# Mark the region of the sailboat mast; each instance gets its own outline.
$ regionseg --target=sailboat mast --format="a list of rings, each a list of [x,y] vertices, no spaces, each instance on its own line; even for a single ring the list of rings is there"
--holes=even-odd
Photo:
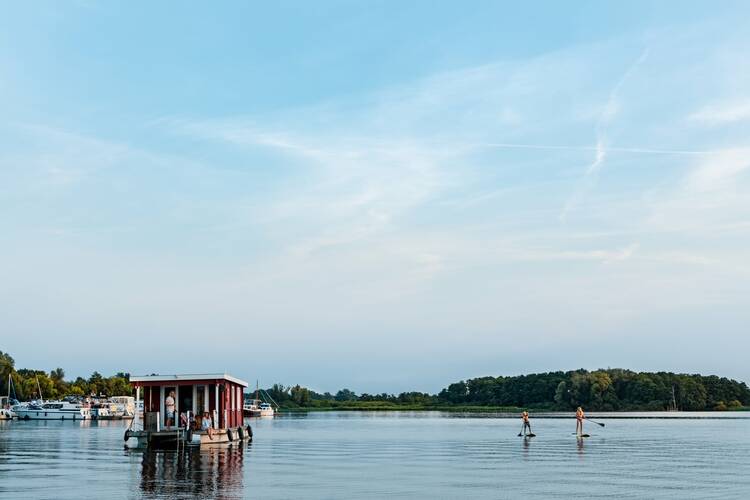
[[[38,379],[38,377],[36,377],[36,380],[40,397],[41,403],[44,404],[43,394],[42,393],[40,385]]]

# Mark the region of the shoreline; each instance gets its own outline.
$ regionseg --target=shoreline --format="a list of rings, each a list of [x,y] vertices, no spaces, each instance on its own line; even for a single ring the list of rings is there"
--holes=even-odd
[[[429,407],[392,408],[388,407],[358,408],[352,407],[328,407],[324,408],[279,408],[278,413],[285,414],[340,412],[358,413],[365,412],[398,412],[402,413],[423,412],[435,412],[457,414],[490,414],[498,418],[518,418],[524,408],[493,407],[469,407],[451,408]],[[750,407],[734,410],[673,411],[645,410],[588,411],[587,416],[593,418],[602,418],[615,419],[619,418],[684,419],[729,418],[750,418]],[[551,410],[537,410],[529,408],[530,413],[536,418],[565,418],[574,416],[574,410],[567,411]]]

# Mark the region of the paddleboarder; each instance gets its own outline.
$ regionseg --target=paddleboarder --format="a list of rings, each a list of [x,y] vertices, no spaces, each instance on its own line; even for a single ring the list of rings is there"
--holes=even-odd
[[[579,406],[576,411],[576,433],[579,437],[583,435],[583,420],[585,419],[585,415],[583,409]]]
[[[521,416],[523,423],[523,428],[522,432],[524,436],[527,435],[527,430],[528,428],[528,433],[529,435],[533,434],[530,426],[529,415],[528,411],[524,410],[521,415]]]

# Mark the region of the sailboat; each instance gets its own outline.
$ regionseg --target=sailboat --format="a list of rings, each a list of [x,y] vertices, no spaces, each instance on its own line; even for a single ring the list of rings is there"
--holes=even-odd
[[[8,376],[8,392],[7,396],[0,397],[0,420],[12,420],[16,416],[12,409],[10,404],[11,400],[10,396],[11,392],[11,387],[13,386],[12,377],[10,373]],[[14,397],[15,395],[15,389],[14,391]]]
[[[245,402],[243,406],[243,412],[244,416],[255,417],[273,417],[275,412],[270,403],[264,402],[260,399],[260,393],[257,380],[256,385],[255,399],[252,399]]]

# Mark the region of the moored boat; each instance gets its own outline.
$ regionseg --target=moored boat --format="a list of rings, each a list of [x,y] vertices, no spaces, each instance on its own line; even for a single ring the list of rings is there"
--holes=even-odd
[[[8,395],[0,397],[0,420],[12,420],[16,416],[12,408],[12,402],[18,402],[10,397],[12,388],[15,396],[15,391],[13,388],[13,382],[12,377],[9,373],[8,378]]]
[[[84,405],[72,403],[67,401],[49,401],[42,403],[28,403],[15,406],[13,410],[17,417],[22,420],[87,420],[91,419],[91,410]]]
[[[243,406],[243,415],[249,417],[273,417],[275,412],[274,408],[271,404],[260,399],[261,393],[257,381],[256,384],[255,399],[246,400]],[[263,391],[266,398],[272,400],[268,394]]]
[[[134,417],[136,411],[135,398],[131,396],[114,396],[109,398],[110,403],[112,403],[112,413],[124,419],[130,419]]]
[[[11,408],[10,402],[10,398],[4,396],[0,398],[0,420],[12,420],[15,416],[15,414]]]

